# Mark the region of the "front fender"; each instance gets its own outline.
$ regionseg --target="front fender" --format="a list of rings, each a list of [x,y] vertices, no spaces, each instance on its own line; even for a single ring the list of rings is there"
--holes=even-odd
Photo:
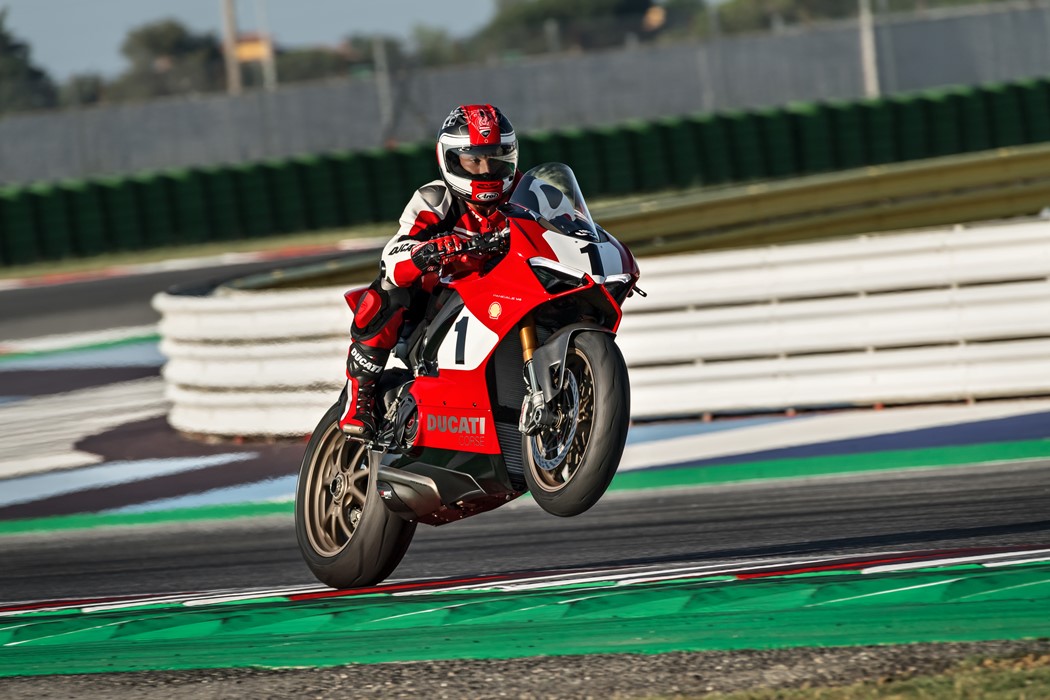
[[[535,376],[546,402],[550,402],[559,392],[563,385],[565,364],[568,349],[573,338],[581,332],[599,332],[615,336],[612,330],[593,322],[578,322],[563,327],[556,332],[540,347],[533,352],[532,362]]]

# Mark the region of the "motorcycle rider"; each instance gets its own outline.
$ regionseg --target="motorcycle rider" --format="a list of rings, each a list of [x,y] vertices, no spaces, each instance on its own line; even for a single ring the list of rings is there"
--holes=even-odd
[[[354,312],[347,363],[344,411],[339,423],[345,435],[364,440],[374,437],[378,422],[374,412],[376,384],[400,335],[407,315],[415,302],[435,288],[439,266],[457,260],[463,265],[477,264],[479,258],[459,252],[468,237],[500,231],[508,225],[497,207],[507,201],[522,175],[517,169],[518,145],[513,126],[498,108],[488,105],[460,105],[451,111],[439,131],[436,151],[440,178],[421,186],[411,198],[400,219],[400,228],[382,251],[379,275],[361,298]],[[439,253],[437,261],[422,251],[432,242]]]

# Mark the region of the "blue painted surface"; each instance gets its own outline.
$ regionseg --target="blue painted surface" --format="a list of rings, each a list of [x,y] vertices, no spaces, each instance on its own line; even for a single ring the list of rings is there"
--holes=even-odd
[[[142,341],[101,348],[68,350],[59,352],[17,357],[0,358],[0,372],[9,372],[31,370],[80,369],[97,369],[127,367],[161,367],[167,359],[160,353],[157,340],[151,339]]]
[[[142,481],[162,476],[246,461],[258,456],[253,452],[232,453],[199,457],[110,462],[100,465],[0,480],[0,507],[35,501],[52,496],[73,493],[90,489]]]
[[[297,476],[288,476],[239,486],[216,489],[200,493],[165,499],[104,511],[110,513],[138,513],[162,510],[218,505],[272,501],[291,501],[294,497]]]
[[[1050,411],[1028,414],[899,432],[889,433],[723,456],[701,460],[694,460],[668,465],[662,465],[655,469],[665,469],[683,466],[710,466],[769,460],[857,454],[893,450],[902,450],[1028,440],[1050,439]]]
[[[710,422],[696,421],[632,425],[628,433],[627,444],[638,444],[724,431],[746,428],[789,420],[798,421],[807,419],[807,417],[799,417],[789,418],[782,416],[772,416],[759,418],[724,419]]]

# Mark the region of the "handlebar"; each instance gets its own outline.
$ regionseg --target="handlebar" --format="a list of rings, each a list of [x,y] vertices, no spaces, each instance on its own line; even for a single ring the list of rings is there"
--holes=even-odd
[[[498,252],[502,250],[507,240],[507,234],[499,232],[487,235],[479,235],[473,236],[465,241],[457,254],[473,252]],[[419,251],[418,255],[434,264],[440,264],[441,255],[435,243],[428,243]]]

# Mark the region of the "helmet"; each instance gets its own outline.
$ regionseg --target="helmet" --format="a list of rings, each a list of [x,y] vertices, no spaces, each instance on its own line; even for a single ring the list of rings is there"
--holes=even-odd
[[[453,194],[463,200],[477,204],[492,204],[503,198],[512,188],[516,171],[518,154],[517,140],[512,124],[497,108],[487,105],[464,105],[454,108],[444,122],[438,136],[436,154],[442,179]],[[470,174],[460,163],[460,155],[488,157],[488,173]]]

